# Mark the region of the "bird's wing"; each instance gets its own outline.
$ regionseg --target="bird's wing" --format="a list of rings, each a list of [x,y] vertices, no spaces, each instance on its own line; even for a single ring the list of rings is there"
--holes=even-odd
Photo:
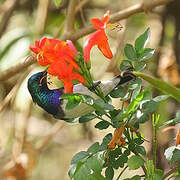
[[[81,116],[85,115],[94,111],[94,108],[91,107],[84,103],[80,103],[80,104],[76,106],[72,109],[69,110],[65,109],[67,102],[67,100],[64,100],[62,105],[61,106],[61,107],[63,110],[65,114],[65,118],[70,119],[76,118]],[[75,94],[77,93],[91,96],[92,97],[95,99],[99,98],[98,97],[95,93],[92,92],[87,88],[81,84],[78,84],[73,87],[73,93]]]
[[[87,105],[88,104],[81,103],[72,109],[68,110],[65,109],[67,101],[68,100],[64,100],[63,105],[62,103],[61,107],[65,113],[65,118],[69,119],[70,118],[76,118],[85,115],[94,111],[94,108]],[[99,86],[100,86],[105,96],[109,93],[117,86],[121,79],[116,77],[109,81],[100,82]],[[91,91],[86,87],[81,84],[78,84],[74,86],[73,91],[74,95],[76,93],[85,94],[83,95],[88,95],[95,99],[98,99],[98,96],[94,93]],[[94,83],[96,83],[95,81]]]

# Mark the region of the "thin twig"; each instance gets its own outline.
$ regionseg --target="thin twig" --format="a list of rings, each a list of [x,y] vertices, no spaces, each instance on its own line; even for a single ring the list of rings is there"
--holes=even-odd
[[[18,2],[18,0],[8,0],[4,3],[7,3],[9,6],[7,10],[5,11],[4,12],[2,19],[1,17],[2,21],[0,23],[0,37],[1,37],[6,29],[10,19],[13,13]]]
[[[31,101],[30,101],[24,114],[24,119],[23,126],[21,132],[22,132],[21,135],[21,141],[20,141],[22,145],[21,146],[22,150],[26,141],[27,129],[29,121],[29,120],[31,113],[32,106],[33,102]]]
[[[35,57],[29,56],[25,61],[21,62],[16,65],[9,68],[8,69],[1,72],[0,73],[0,81],[4,81],[11,77],[15,75],[16,73],[21,72],[29,66],[36,62],[34,58]]]
[[[83,9],[82,7],[79,8],[81,20],[84,27],[86,26],[86,21],[84,16]],[[81,2],[80,0],[78,1]]]
[[[164,174],[163,179],[165,179],[175,172],[177,171],[177,166],[171,169],[166,173]]]
[[[81,9],[89,0],[83,0],[82,2],[81,0],[81,4],[80,2],[77,7],[75,9],[75,16]],[[65,21],[63,21],[60,26],[58,30],[55,34],[55,37],[59,37],[62,30],[65,24]]]
[[[42,141],[39,145],[38,144],[36,149],[40,152],[45,148],[54,137],[59,131],[61,129],[64,127],[64,122],[60,121],[59,120],[56,124],[55,122],[55,126],[54,124],[50,131],[48,135],[47,135],[43,141],[43,143]]]
[[[110,23],[113,23],[119,21],[123,19],[125,19],[135,14],[139,13],[144,12],[144,7],[141,3],[136,5],[130,6],[130,7],[113,14],[110,18]],[[72,34],[68,36],[64,36],[62,40],[68,39],[75,40],[76,40],[88,34],[93,32],[95,29],[91,25],[87,27],[80,30],[75,33]],[[164,5],[173,1],[174,0],[160,0],[158,1],[151,1],[150,8],[151,6],[151,10],[152,9],[158,6],[163,5]]]
[[[144,11],[142,4],[137,4],[118,12],[114,14],[110,17],[110,21],[111,23],[125,19],[133,15]],[[2,81],[6,80],[11,77],[19,71],[21,71],[27,67],[35,62],[33,57],[31,57],[31,60],[29,57],[29,61],[17,64],[15,67],[11,67],[8,69],[0,73],[0,81]],[[61,39],[62,40],[70,39],[71,40],[76,40],[94,31],[95,30],[92,25],[87,27],[82,29],[70,35],[63,36]],[[161,5],[164,5],[172,1],[173,0],[160,0],[158,1],[150,1],[152,2],[151,7],[154,8]]]
[[[83,0],[79,2],[76,8],[76,13],[86,5],[89,1],[90,0]]]
[[[16,128],[16,132],[15,139],[13,146],[12,154],[13,156],[13,160],[17,161],[17,160],[19,156],[22,152],[26,141],[26,134],[28,123],[29,118],[30,116],[32,105],[32,101],[30,101],[24,113],[23,120],[23,125],[21,126],[21,130],[20,128],[18,132]]]
[[[77,4],[77,0],[70,0],[69,2],[69,6],[68,6],[66,19],[65,28],[65,33],[66,31],[65,35],[71,34],[74,30],[74,26],[75,14],[75,9],[77,8],[75,8]]]
[[[15,95],[19,88],[25,78],[29,73],[29,71],[27,71],[18,81],[17,83],[11,90],[0,104],[0,112],[6,107],[14,95]]]
[[[46,22],[48,11],[49,4],[49,0],[39,0],[38,3],[37,16],[35,24],[36,33],[38,34],[42,34],[43,33],[45,28]]]

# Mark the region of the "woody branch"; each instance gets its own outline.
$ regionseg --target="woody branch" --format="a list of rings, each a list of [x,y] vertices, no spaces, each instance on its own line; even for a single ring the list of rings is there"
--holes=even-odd
[[[145,7],[143,3],[137,4],[129,7],[123,10],[116,13],[112,14],[110,18],[110,22],[113,23],[129,17],[135,14],[145,12],[147,8],[148,9],[151,10],[156,7],[169,3],[174,0],[160,0],[158,1],[151,1],[150,5],[149,3],[148,6],[149,7]],[[22,63],[22,62],[2,72],[0,72],[0,81],[2,81],[6,80],[14,75],[19,72],[23,70],[32,64],[36,62],[35,61],[33,57],[29,57],[27,61]],[[94,26],[88,26],[72,34],[67,34],[62,37],[61,40],[69,39],[74,41],[82,37],[91,33],[95,30],[93,27]]]

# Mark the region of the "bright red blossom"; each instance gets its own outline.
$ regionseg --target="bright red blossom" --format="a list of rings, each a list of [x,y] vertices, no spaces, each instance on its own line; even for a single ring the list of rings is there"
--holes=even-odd
[[[69,42],[63,41],[62,41],[52,38],[46,38],[46,37],[39,41],[36,41],[35,43],[35,47],[31,46],[30,45],[30,50],[36,54],[37,54],[37,58],[38,62],[41,66],[46,66],[56,61],[61,57],[61,60],[64,60],[68,62],[66,63],[72,64],[75,69],[78,69],[78,66],[74,59],[77,53],[77,51],[76,49],[71,41],[67,40]]]
[[[97,45],[99,49],[103,54],[106,57],[110,59],[111,59],[113,55],[112,54],[111,50],[109,46],[108,39],[105,32],[105,29],[109,20],[109,11],[107,11],[106,15],[105,13],[101,20],[97,18],[95,18],[91,19],[91,23],[92,23],[94,27],[97,31],[89,35],[84,45],[84,57],[85,61],[89,61],[90,59],[90,52],[93,46]]]
[[[48,69],[48,73],[55,76],[59,76],[57,77],[62,81],[64,85],[64,89],[65,93],[69,93],[73,92],[73,85],[72,81],[75,80],[77,80],[82,83],[85,83],[85,79],[78,73],[73,70],[73,66],[70,64],[65,63],[67,62],[61,61],[57,61],[57,62],[52,64]],[[60,69],[62,70],[59,70]]]
[[[35,46],[30,46],[30,50],[37,55],[37,59],[38,63],[42,66],[46,66],[49,65],[48,69],[48,73],[52,75],[56,76],[64,83],[64,87],[65,93],[69,93],[73,92],[73,85],[72,80],[77,80],[82,83],[86,83],[83,77],[77,72],[75,70],[79,69],[79,65],[75,62],[75,58],[77,54],[77,50],[73,44],[70,40],[65,41],[61,41],[53,38],[46,38],[46,37],[41,40],[35,42]]]

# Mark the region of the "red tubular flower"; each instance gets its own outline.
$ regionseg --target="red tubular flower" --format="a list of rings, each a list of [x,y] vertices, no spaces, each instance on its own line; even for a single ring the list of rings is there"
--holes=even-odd
[[[34,53],[37,54],[37,58],[38,62],[41,66],[46,66],[56,61],[60,58],[65,60],[66,61],[70,64],[72,64],[75,69],[78,69],[78,66],[74,59],[77,53],[77,51],[72,42],[68,40],[68,42],[64,41],[62,41],[52,38],[46,38],[46,37],[39,41],[36,41],[35,44],[35,48],[34,46],[30,46],[30,50]]]
[[[55,76],[59,76],[57,77],[63,82],[64,86],[64,91],[65,93],[69,93],[73,92],[73,85],[72,81],[75,80],[77,80],[82,83],[85,83],[85,79],[77,72],[73,71],[73,67],[70,63],[69,65],[63,61],[57,61],[57,63],[52,64],[48,69],[48,73]]]
[[[110,59],[111,59],[113,55],[112,54],[111,50],[109,46],[108,39],[105,32],[105,29],[109,20],[109,12],[108,10],[101,20],[97,18],[95,18],[91,19],[91,23],[92,23],[94,27],[97,31],[89,35],[85,43],[83,48],[84,50],[84,58],[86,62],[90,60],[90,52],[93,46],[97,45],[99,49],[103,54],[106,57]]]
[[[35,42],[35,46],[30,46],[30,50],[37,55],[37,59],[38,63],[42,66],[46,66],[49,65],[48,69],[48,73],[54,76],[58,76],[58,77],[64,84],[64,89],[65,93],[69,93],[73,92],[73,85],[72,80],[76,80],[82,83],[85,83],[85,79],[77,72],[75,71],[79,69],[79,65],[75,62],[75,58],[77,54],[77,50],[73,44],[70,40],[65,41],[61,41],[56,39],[50,38],[46,38],[46,37],[41,40]]]

